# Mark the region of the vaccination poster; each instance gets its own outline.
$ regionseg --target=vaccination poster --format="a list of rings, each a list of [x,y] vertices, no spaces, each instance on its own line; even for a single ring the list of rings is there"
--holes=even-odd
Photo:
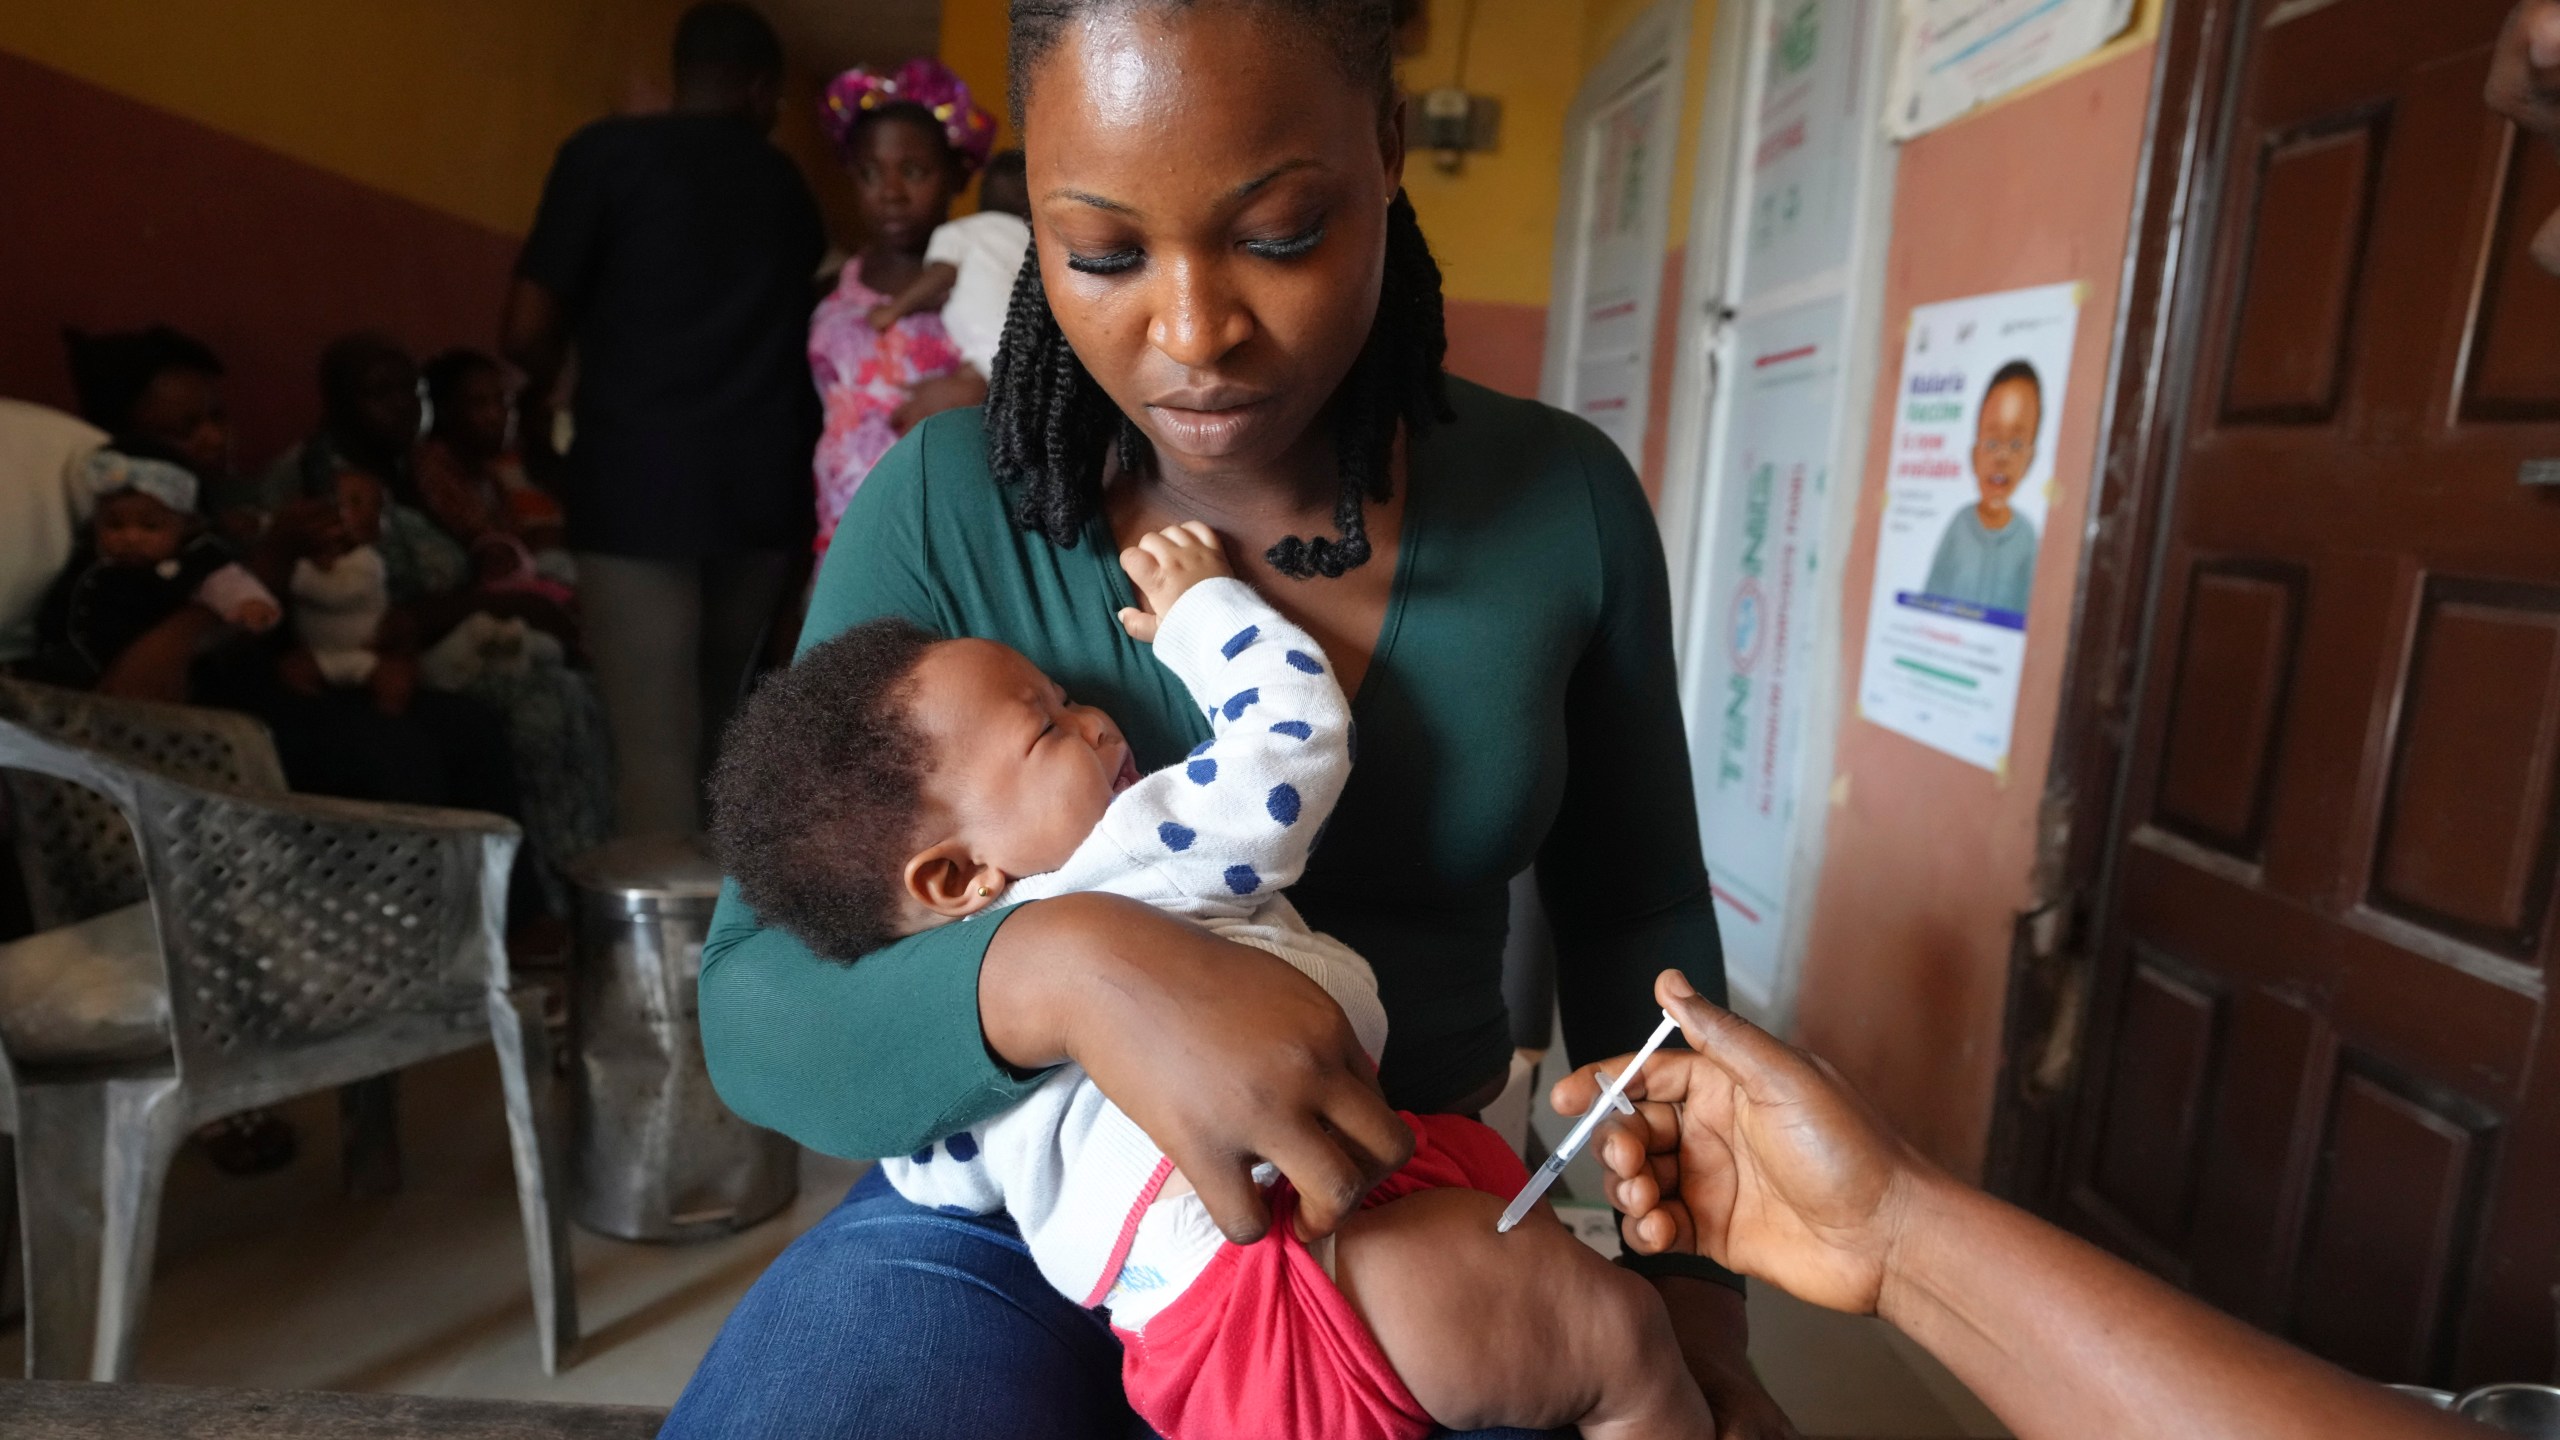
[[[1916,308],[1910,318],[1899,382],[1859,694],[1860,717],[1995,773],[2006,774],[2035,574],[2049,550],[2048,518],[2058,491],[2053,459],[2083,287],[2061,284],[1979,296]]]
[[[1888,108],[1889,130],[1895,139],[1908,139],[1933,129],[1977,106],[2025,85],[2091,53],[2126,29],[2133,16],[2134,0],[1904,0],[1892,101]]]

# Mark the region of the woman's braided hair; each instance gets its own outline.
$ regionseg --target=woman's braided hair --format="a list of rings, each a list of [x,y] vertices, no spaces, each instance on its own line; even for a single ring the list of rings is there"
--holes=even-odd
[[[1364,504],[1392,497],[1394,446],[1400,427],[1412,434],[1451,418],[1443,368],[1446,346],[1440,275],[1408,198],[1400,191],[1390,203],[1381,297],[1372,330],[1336,397],[1331,415],[1342,482],[1334,516],[1339,537],[1284,537],[1265,553],[1275,570],[1297,578],[1336,577],[1371,558]],[[1013,487],[1015,521],[1063,547],[1074,547],[1098,506],[1108,445],[1125,471],[1138,469],[1149,454],[1143,434],[1111,401],[1069,346],[1048,305],[1035,249],[1017,279],[990,385],[986,414],[991,464],[999,481]],[[1388,0],[1226,0],[1272,13],[1326,43],[1353,82],[1376,91],[1383,120],[1395,100],[1390,11]],[[1028,76],[1073,20],[1112,9],[1189,7],[1203,0],[1014,0],[1011,11],[1012,94],[1015,122],[1020,125]]]

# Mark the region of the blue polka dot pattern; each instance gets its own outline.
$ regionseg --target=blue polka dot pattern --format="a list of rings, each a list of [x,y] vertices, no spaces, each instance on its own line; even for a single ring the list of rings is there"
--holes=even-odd
[[[1298,791],[1286,782],[1273,786],[1266,799],[1266,808],[1274,819],[1284,826],[1294,824],[1301,811],[1301,799]]]
[[[1160,823],[1158,830],[1159,838],[1169,850],[1177,853],[1187,850],[1197,838],[1195,831],[1171,821]]]
[[[1187,765],[1185,773],[1192,782],[1198,785],[1206,786],[1215,779],[1217,772],[1217,761],[1209,758],[1191,760]]]
[[[935,1157],[935,1146],[929,1143],[909,1157],[912,1163],[920,1165],[931,1163]]]
[[[1258,637],[1258,626],[1249,625],[1226,641],[1221,648],[1222,655],[1231,661]]]
[[[1222,708],[1226,719],[1233,721],[1239,718],[1243,711],[1259,701],[1258,688],[1249,688],[1238,693],[1227,700]]]
[[[1250,865],[1239,864],[1229,867],[1224,873],[1223,878],[1232,892],[1240,896],[1251,894],[1261,886],[1261,878]]]
[[[1270,728],[1271,732],[1303,741],[1311,738],[1312,729],[1306,722],[1293,720],[1275,723]]]
[[[1294,668],[1306,674],[1317,675],[1324,673],[1324,668],[1320,661],[1298,650],[1292,649],[1286,653],[1285,660]]]
[[[953,1161],[965,1163],[976,1158],[979,1148],[972,1135],[965,1131],[949,1137],[941,1143]]]
[[[1205,753],[1216,743],[1214,738],[1204,740],[1187,752],[1189,756],[1196,757]]]

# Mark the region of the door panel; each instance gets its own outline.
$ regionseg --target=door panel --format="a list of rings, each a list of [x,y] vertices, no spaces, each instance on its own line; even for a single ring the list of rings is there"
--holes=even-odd
[[[2178,970],[2156,956],[2139,959],[2129,980],[2121,1032],[2126,1046],[2149,1057],[2142,1069],[2117,1074],[2100,1139],[2092,1188],[2144,1235],[2173,1243],[2186,1237],[2196,1176],[2196,1151],[2205,1106],[2220,1059],[2223,999],[2213,982]]]
[[[2506,955],[2530,958],[2537,946],[2551,893],[2554,745],[2560,745],[2560,592],[2452,581],[2431,584],[2421,614],[2416,657],[2404,693],[2398,752],[2390,777],[2373,890],[2375,904],[2448,935]]]
[[[2089,1066],[2067,1154],[2066,1219],[2166,1276],[2377,1379],[2437,1383],[2551,1375],[2560,1109],[2545,1034],[2560,823],[2560,487],[2518,483],[2544,457],[2560,480],[2560,290],[2524,247],[2560,195],[2560,163],[2486,115],[2479,96],[2505,0],[2342,0],[2267,26],[2264,2],[2249,16],[2200,297],[2190,390],[2107,902]]]
[[[2502,171],[2494,242],[2471,318],[2474,339],[2463,390],[2462,419],[2477,421],[2560,421],[2560,348],[2550,338],[2560,334],[2560,287],[2553,286],[2530,254],[2530,241],[2544,219],[2560,207],[2560,156],[2549,146],[2512,141]]]
[[[2333,417],[2346,362],[2354,299],[2363,264],[2376,166],[2382,153],[2387,111],[2369,110],[2268,139],[2262,157],[2245,274],[2240,285],[2222,415],[2226,423],[2317,423]]]
[[[2432,1373],[2439,1367],[2465,1272],[2492,1123],[2455,1099],[2422,1099],[2419,1088],[2357,1056],[2340,1065],[2328,1108],[2329,1124],[2303,1241],[2294,1333],[2310,1347],[2367,1374]]]
[[[2259,858],[2283,712],[2293,676],[2305,575],[2296,565],[2199,564],[2191,573],[2181,646],[2168,703],[2167,737],[2156,819],[2164,827],[2250,862]]]

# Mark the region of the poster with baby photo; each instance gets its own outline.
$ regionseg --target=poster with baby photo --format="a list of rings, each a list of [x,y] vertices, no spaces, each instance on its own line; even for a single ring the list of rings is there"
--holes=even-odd
[[[1966,298],[1914,309],[1906,335],[1859,696],[1861,718],[2005,776],[2026,641],[2026,620],[2056,490],[2053,447],[2063,406],[2082,286],[2061,284]]]

